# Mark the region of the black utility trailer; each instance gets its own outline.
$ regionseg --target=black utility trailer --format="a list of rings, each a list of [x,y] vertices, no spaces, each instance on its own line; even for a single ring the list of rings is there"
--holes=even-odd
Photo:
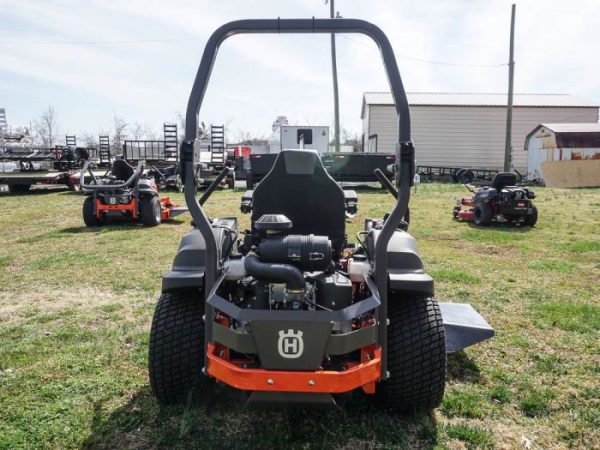
[[[393,177],[394,173],[392,165],[395,163],[395,155],[391,154],[361,153],[327,153],[322,156],[323,165],[333,179],[339,182],[377,182],[378,180],[374,173],[376,169],[380,170],[388,177]]]
[[[363,153],[343,153],[326,153],[321,156],[323,164],[326,170],[333,179],[338,182],[359,182],[366,183],[379,181],[373,172],[377,169],[381,170],[388,177],[392,178],[394,174],[392,165],[395,163],[395,155],[391,154]],[[246,185],[250,190],[269,173],[277,157],[277,154],[258,154],[250,156],[250,170],[246,177]]]
[[[418,165],[416,170],[420,177],[422,182],[430,182],[435,180],[442,181],[451,181],[455,183],[471,183],[476,180],[483,181],[491,181],[494,176],[498,173],[498,170],[479,168],[466,168],[458,167],[438,166]]]

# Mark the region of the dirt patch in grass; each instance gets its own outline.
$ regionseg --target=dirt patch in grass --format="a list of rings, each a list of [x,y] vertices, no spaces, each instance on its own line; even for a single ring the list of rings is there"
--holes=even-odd
[[[77,287],[70,290],[43,289],[32,291],[22,291],[10,293],[0,290],[0,316],[5,324],[17,324],[32,321],[43,323],[47,320],[58,317],[61,312],[66,316],[76,317],[80,312],[96,310],[100,313],[106,314],[118,311],[121,319],[134,316],[136,307],[140,302],[144,303],[154,301],[147,297],[145,298],[135,294],[124,295],[115,293],[111,290],[88,287]]]

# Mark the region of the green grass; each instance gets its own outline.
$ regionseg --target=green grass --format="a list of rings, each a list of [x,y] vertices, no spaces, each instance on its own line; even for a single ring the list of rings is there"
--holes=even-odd
[[[524,415],[533,418],[549,415],[549,402],[555,395],[551,390],[538,391],[534,389],[528,388],[523,397],[520,401],[519,405]]]
[[[494,448],[494,440],[491,434],[487,431],[479,427],[471,426],[463,424],[459,424],[455,425],[448,425],[446,428],[446,433],[449,438],[458,440],[463,442],[468,449],[490,449]]]
[[[218,385],[214,396],[192,404],[159,409],[150,393],[146,366],[149,328],[163,273],[169,271],[181,237],[189,228],[189,215],[151,229],[129,224],[111,225],[94,231],[84,228],[81,217],[82,196],[68,193],[1,195],[0,224],[0,449],[142,448],[335,449],[373,448],[390,449],[437,448],[522,448],[521,436],[525,435],[536,448],[600,448],[600,396],[598,392],[600,341],[600,243],[600,189],[536,189],[540,220],[535,229],[479,228],[452,220],[449,212],[456,198],[465,194],[463,187],[445,184],[419,185],[411,200],[411,233],[416,237],[426,270],[434,276],[437,296],[442,300],[471,303],[498,332],[492,340],[449,356],[446,395],[442,406],[432,415],[398,415],[375,408],[366,396],[357,393],[344,411],[244,410],[238,392]],[[392,197],[378,189],[359,190],[359,214],[346,224],[349,237],[361,229],[364,217],[380,217],[391,207]],[[234,192],[216,192],[207,205],[210,215],[238,215],[241,190]],[[240,230],[249,227],[249,217],[240,215]],[[182,204],[182,195],[168,194]],[[571,205],[568,214],[563,211],[565,203]]]
[[[579,241],[568,245],[567,247],[569,251],[579,253],[587,252],[591,252],[600,253],[600,240],[596,240],[592,241]]]
[[[489,393],[490,398],[494,401],[501,403],[507,403],[511,400],[511,395],[509,389],[505,386],[495,386],[490,388]]]
[[[472,392],[468,392],[464,390],[460,390],[455,392],[447,392],[440,408],[443,413],[449,417],[462,417],[474,419],[477,418],[481,419],[486,416],[483,405],[485,400],[480,393]]]
[[[576,266],[575,264],[563,261],[554,261],[550,260],[548,261],[535,261],[528,264],[528,268],[532,269],[544,271],[550,271],[569,272],[573,271]]]
[[[538,324],[544,328],[551,328],[556,327],[568,331],[575,331],[583,333],[587,332],[600,330],[600,306],[588,304],[561,302],[546,302],[532,305],[532,314]]]
[[[465,271],[461,271],[447,268],[443,268],[439,269],[434,269],[430,271],[430,275],[437,281],[449,281],[457,283],[480,283],[482,279]]]
[[[0,255],[0,268],[8,266],[11,262],[12,261],[12,257],[5,255]]]

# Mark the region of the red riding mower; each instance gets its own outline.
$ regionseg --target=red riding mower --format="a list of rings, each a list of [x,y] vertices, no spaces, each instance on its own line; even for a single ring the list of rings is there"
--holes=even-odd
[[[134,220],[139,220],[146,226],[157,226],[163,221],[186,212],[187,208],[173,205],[168,197],[159,197],[155,182],[144,175],[144,162],[140,161],[135,170],[124,160],[116,160],[107,176],[97,178],[92,171],[90,162],[85,163],[80,178],[80,184],[84,191],[83,218],[87,227],[102,226],[109,215],[125,216]],[[91,181],[91,185],[84,182],[88,171]]]
[[[537,223],[538,213],[536,207],[531,200],[536,197],[533,191],[525,187],[517,186],[517,178],[515,174],[506,172],[499,172],[494,176],[491,186],[485,186],[476,190],[465,183],[465,187],[475,195],[470,198],[462,198],[458,200],[453,210],[454,219],[472,221],[479,226],[489,226],[492,222],[516,225],[525,225],[533,227]]]

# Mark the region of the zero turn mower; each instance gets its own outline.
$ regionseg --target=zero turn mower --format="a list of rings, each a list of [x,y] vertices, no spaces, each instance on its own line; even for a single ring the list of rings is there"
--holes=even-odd
[[[444,392],[447,352],[454,352],[493,336],[493,330],[469,304],[437,303],[432,279],[425,271],[413,237],[403,230],[414,173],[414,148],[411,141],[408,103],[390,43],[381,30],[368,22],[350,19],[281,19],[273,20],[243,20],[225,24],[211,36],[204,51],[186,111],[186,138],[181,147],[186,200],[195,225],[182,239],[171,271],[163,276],[162,291],[152,322],[149,347],[149,374],[152,391],[162,405],[186,400],[192,391],[205,393],[208,378],[245,392],[248,404],[296,404],[335,405],[340,396],[361,389],[383,405],[399,411],[432,409],[440,403]],[[201,206],[207,195],[199,202],[195,197],[193,157],[199,111],[219,44],[235,33],[362,33],[371,37],[380,47],[399,115],[399,131],[396,162],[397,200],[393,209],[384,219],[367,219],[354,244],[346,236],[346,214],[357,206],[353,195],[346,195],[324,168],[318,153],[308,150],[285,150],[279,153],[271,171],[244,200],[245,210],[251,213],[251,230],[240,231],[235,217],[209,218]]]
[[[130,218],[132,220],[139,220],[146,226],[157,226],[163,221],[187,212],[187,208],[173,205],[168,197],[160,197],[154,180],[147,178],[144,174],[144,161],[139,161],[135,170],[124,160],[115,160],[109,173],[103,177],[96,177],[92,171],[90,162],[85,163],[80,176],[80,184],[83,189],[85,197],[83,205],[83,218],[87,227],[103,226],[107,218],[112,215]],[[90,184],[85,183],[86,171],[89,175],[91,180]]]
[[[471,198],[459,198],[453,210],[453,219],[472,221],[479,226],[489,226],[493,222],[514,225],[526,225],[532,227],[536,224],[538,217],[537,207],[532,203],[535,196],[533,191],[525,187],[517,186],[517,177],[514,173],[500,172],[494,176],[491,186],[485,186],[475,190],[465,182],[465,187],[474,194]]]

